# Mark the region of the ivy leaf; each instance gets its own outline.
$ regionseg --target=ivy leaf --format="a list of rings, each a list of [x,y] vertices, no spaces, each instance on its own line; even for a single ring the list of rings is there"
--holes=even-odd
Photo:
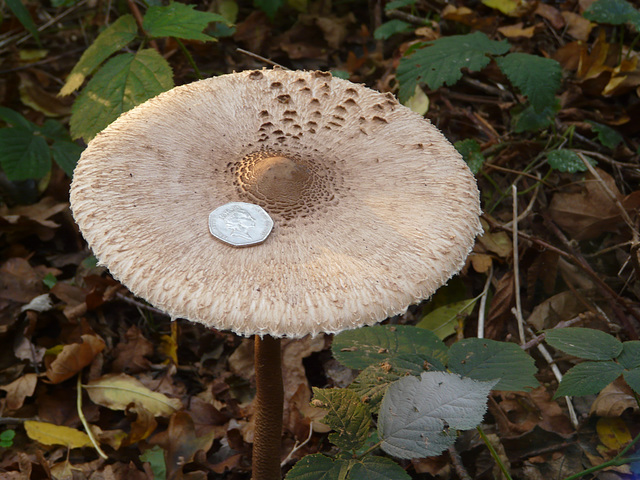
[[[471,34],[443,37],[433,42],[428,46],[419,50],[407,57],[402,58],[397,69],[397,77],[400,84],[399,96],[401,102],[405,102],[414,92],[416,84],[421,80],[427,83],[431,89],[436,89],[444,85],[454,85],[462,76],[461,68],[466,68],[470,71],[479,71],[488,65],[490,61],[489,55],[501,55],[507,52],[511,46],[506,40],[498,41],[491,40],[484,34],[480,32],[475,32]]]
[[[254,5],[264,12],[272,21],[275,17],[275,15],[285,2],[284,0],[254,0]]]
[[[287,474],[285,480],[331,480],[348,478],[346,476],[351,462],[347,460],[338,458],[333,459],[322,454],[311,454],[304,457],[294,465],[292,469]]]
[[[513,85],[519,89],[522,94],[526,96],[536,112],[542,112],[546,107],[553,106],[555,102],[555,92],[561,87],[562,71],[560,64],[555,60],[525,53],[512,53],[503,57],[495,58],[499,67]]]
[[[517,345],[513,343],[496,341],[488,339],[469,338],[458,341],[451,346],[449,352],[449,369],[454,373],[477,380],[487,381],[500,379],[494,387],[495,390],[522,391],[540,386],[534,375],[537,371],[534,360]]]
[[[577,365],[566,372],[553,399],[562,396],[581,396],[595,394],[599,392],[622,374],[624,370],[621,365],[612,361],[595,361],[591,362],[585,362]]]
[[[392,460],[384,457],[374,456],[365,456],[362,460],[354,463],[347,478],[350,480],[411,480],[411,478],[402,467]]]
[[[385,40],[396,34],[409,32],[413,30],[412,25],[408,23],[398,19],[393,19],[384,23],[377,28],[374,33],[374,38],[380,40]]]
[[[567,149],[559,149],[551,151],[547,154],[547,163],[553,168],[561,172],[575,173],[587,171],[588,169],[578,154],[571,150]],[[596,164],[595,160],[585,157],[592,165]]]
[[[363,369],[370,365],[388,362],[390,366],[404,364],[406,368],[407,362],[422,365],[429,364],[434,369],[443,370],[446,362],[447,349],[443,342],[432,332],[414,327],[401,325],[379,326],[367,327],[356,330],[342,332],[334,338],[332,348],[334,358],[347,367],[355,369]]]
[[[619,356],[623,350],[623,344],[613,336],[599,330],[577,327],[566,328],[549,330],[545,331],[545,338],[548,344],[570,355],[589,360],[610,360]]]
[[[153,6],[148,9],[143,19],[143,28],[151,37],[172,37],[189,40],[212,41],[218,40],[201,32],[212,22],[223,22],[228,24],[226,18],[221,15],[209,12],[195,10],[195,5],[186,5],[178,2],[174,2],[166,6]]]
[[[329,440],[343,450],[355,450],[365,443],[371,424],[371,416],[367,406],[363,403],[355,392],[351,390],[338,388],[330,389],[321,389],[313,386],[314,398],[311,402],[313,406],[328,410],[327,415],[323,418],[323,422],[337,432],[329,434]]]
[[[590,5],[588,9],[584,12],[583,16],[589,20],[599,23],[604,23],[614,25],[620,25],[625,23],[629,23],[634,26],[637,31],[640,31],[640,11],[634,8],[632,4],[624,0],[598,0]]]
[[[465,161],[474,175],[478,173],[481,169],[485,159],[481,151],[480,145],[475,139],[465,139],[455,143],[454,145]]]
[[[64,85],[60,91],[60,95],[64,96],[69,95],[79,88],[90,74],[109,57],[135,39],[139,31],[134,18],[131,14],[126,14],[117,19],[116,21],[103,31],[99,35],[83,54],[68,76]]]
[[[597,133],[597,138],[600,143],[604,146],[608,148],[613,149],[623,141],[622,135],[611,127],[592,121],[587,121],[591,126],[593,130]]]
[[[83,137],[87,142],[114,120],[122,113],[147,100],[173,87],[172,72],[168,63],[155,49],[144,49],[135,54],[129,53],[121,54],[109,60],[94,76],[83,90],[73,105],[70,123],[72,138],[78,138]]]
[[[49,171],[51,167],[51,157],[48,145],[44,137],[35,132],[22,128],[4,128],[0,130],[0,165],[9,180],[14,181],[18,181],[30,179],[39,179],[45,176]]]
[[[481,422],[487,407],[487,398],[496,381],[482,382],[452,374],[443,372],[425,372],[419,377],[409,376],[401,379],[389,386],[382,403],[378,419],[378,430],[382,442],[381,447],[386,453],[401,458],[420,458],[437,455],[455,443],[458,430],[474,428]]]

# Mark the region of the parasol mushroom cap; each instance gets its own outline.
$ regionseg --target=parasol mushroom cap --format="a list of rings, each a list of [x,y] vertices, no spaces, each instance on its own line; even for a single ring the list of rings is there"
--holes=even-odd
[[[477,235],[481,232],[479,195],[474,177],[456,150],[432,124],[398,103],[391,94],[383,94],[324,73],[275,69],[229,74],[176,87],[123,114],[88,144],[74,173],[71,194],[72,212],[83,234],[101,263],[134,293],[171,315],[243,335],[301,336],[337,332],[378,322],[428,297],[462,267]],[[273,231],[262,244],[244,248],[233,247],[212,236],[207,225],[210,212],[231,201],[261,205],[274,221]]]

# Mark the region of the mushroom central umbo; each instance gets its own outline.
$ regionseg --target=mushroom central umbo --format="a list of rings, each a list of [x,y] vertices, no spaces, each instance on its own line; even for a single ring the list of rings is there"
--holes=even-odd
[[[475,179],[454,147],[429,122],[398,103],[392,95],[380,93],[321,72],[264,70],[225,75],[174,88],[126,113],[92,140],[77,165],[71,190],[73,215],[98,259],[130,290],[171,315],[247,336],[256,335],[257,398],[274,411],[282,408],[279,338],[331,333],[376,323],[428,297],[462,267],[479,231],[479,197]],[[207,221],[210,212],[231,201],[260,205],[275,221],[272,232],[263,243],[241,249],[227,244],[210,234]],[[276,423],[280,414],[256,421],[268,437],[255,436],[254,451],[254,479],[279,477],[281,424]]]

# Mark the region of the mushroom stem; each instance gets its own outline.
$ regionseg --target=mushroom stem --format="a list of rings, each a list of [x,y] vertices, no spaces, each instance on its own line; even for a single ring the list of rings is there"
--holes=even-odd
[[[255,412],[255,429],[252,464],[252,480],[281,480],[281,443],[284,395],[281,359],[281,340],[268,335],[261,337],[256,334],[254,349],[256,383]]]

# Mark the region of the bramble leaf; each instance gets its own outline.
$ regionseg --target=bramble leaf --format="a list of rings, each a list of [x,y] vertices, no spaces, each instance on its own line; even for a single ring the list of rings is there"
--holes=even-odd
[[[623,350],[623,344],[613,336],[599,330],[577,327],[569,327],[567,328],[555,329],[545,331],[545,336],[547,343],[553,347],[575,357],[591,360],[609,360],[618,357]]]
[[[387,326],[377,326],[342,332],[334,338],[332,349],[334,357],[342,364],[354,369],[363,369],[370,365],[386,362],[391,366],[396,366],[400,368],[413,368],[408,364],[424,366],[426,361],[433,369],[444,370],[447,349],[443,342],[432,332],[414,327],[401,325],[389,325]]]
[[[32,123],[25,118],[19,113],[11,109],[4,107],[0,106],[0,119],[6,123],[11,126],[22,128],[30,131],[34,131],[38,128]]]
[[[51,167],[51,157],[47,143],[44,137],[32,131],[23,128],[16,127],[0,129],[0,165],[9,180],[16,181],[31,179],[39,179],[45,176],[49,171]]]
[[[448,368],[454,373],[477,380],[487,381],[492,380],[500,380],[493,388],[497,390],[522,391],[540,386],[534,375],[537,371],[534,360],[516,344],[478,338],[468,338],[459,341],[450,346]]]
[[[55,141],[51,147],[51,153],[54,160],[58,165],[69,177],[73,177],[73,172],[82,152],[84,148],[70,141]]]
[[[444,372],[425,372],[420,377],[410,376],[401,379],[389,386],[382,403],[378,419],[378,430],[382,442],[381,447],[386,453],[401,458],[419,458],[437,455],[455,443],[457,430],[472,429],[481,422],[487,408],[487,396],[497,381],[483,382]]]
[[[562,71],[560,64],[555,60],[534,55],[516,52],[496,59],[496,63],[512,84],[519,89],[522,94],[526,96],[536,112],[542,112],[546,107],[555,105],[555,94],[561,85]]]
[[[397,69],[397,77],[400,84],[399,97],[401,102],[405,102],[414,92],[416,84],[420,81],[426,82],[431,89],[437,89],[444,84],[453,86],[462,76],[461,68],[466,68],[470,71],[479,71],[488,65],[490,61],[489,55],[501,55],[507,52],[511,46],[506,40],[498,41],[491,40],[484,34],[480,32],[475,32],[471,34],[443,37],[434,41],[428,46],[419,50],[407,57],[402,58]]]
[[[70,123],[72,138],[78,138],[83,137],[85,141],[89,141],[100,131],[117,118],[120,114],[173,87],[172,72],[168,63],[155,49],[144,49],[135,54],[129,53],[121,54],[109,60],[94,76],[80,94],[73,105]]]
[[[99,35],[83,54],[68,76],[64,85],[60,91],[61,96],[69,95],[79,88],[87,77],[95,71],[98,66],[113,54],[135,39],[138,33],[138,28],[134,18],[131,14],[126,14],[117,19],[116,21],[103,31]]]
[[[196,10],[194,5],[186,5],[178,2],[174,2],[166,6],[153,6],[149,8],[144,17],[143,22],[143,29],[152,37],[172,37],[189,40],[212,41],[218,40],[202,32],[211,22],[223,22],[228,24],[226,18],[221,15],[214,13]]]
[[[405,375],[397,370],[389,370],[384,368],[380,365],[370,365],[363,370],[347,388],[356,392],[361,399],[367,399],[367,404],[372,411],[376,412],[379,405],[389,385]]]
[[[297,462],[287,474],[285,480],[333,480],[341,478],[346,478],[351,462],[348,460],[339,458],[335,459],[326,456],[322,454],[307,455]]]
[[[612,361],[595,361],[591,362],[585,362],[577,365],[566,372],[554,397],[555,398],[562,396],[581,396],[595,394],[599,392],[623,373],[623,367],[619,364]]]
[[[322,422],[332,428],[336,432],[329,435],[329,440],[343,450],[355,450],[364,444],[367,438],[371,424],[371,415],[369,410],[354,391],[340,388],[324,389],[313,387],[314,397],[311,402],[313,406],[327,410],[328,414],[323,417]]]
[[[615,25],[620,25],[626,23],[633,25],[637,31],[640,31],[640,12],[629,2],[625,0],[598,0],[591,4],[588,9],[584,12],[583,16],[589,20],[599,23],[603,23]]]
[[[367,455],[360,461],[354,462],[348,476],[348,480],[410,480],[411,478],[407,472],[402,467],[392,460],[384,457]]]
[[[519,105],[511,110],[513,116],[514,130],[515,133],[521,133],[527,131],[537,131],[548,127],[553,123],[555,115],[560,109],[559,102],[556,101],[553,106],[546,106],[541,112],[537,112],[532,105],[527,105],[523,110]]]

